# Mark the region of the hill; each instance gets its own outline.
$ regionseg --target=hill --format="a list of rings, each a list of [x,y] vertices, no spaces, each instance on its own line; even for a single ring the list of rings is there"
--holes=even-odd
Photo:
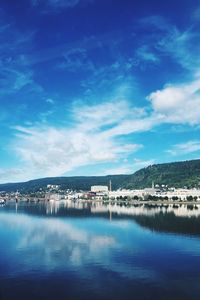
[[[155,164],[142,169],[129,176],[126,181],[122,186],[125,188],[141,188],[150,187],[153,182],[160,185],[163,184],[167,185],[171,187],[182,187],[186,186],[190,188],[198,186],[200,182],[200,159],[195,160],[177,162],[160,164]]]
[[[92,184],[93,185],[109,185],[109,181],[111,180],[113,189],[116,189],[120,187],[122,183],[126,182],[126,181],[129,176],[130,175],[109,175],[107,176],[86,176],[64,177],[54,177],[38,179],[27,181],[28,182],[12,183],[0,184],[0,191],[4,191],[9,192],[18,190],[22,192],[33,192],[45,187],[49,184],[56,185],[60,185],[61,189],[84,190],[90,190]]]
[[[199,185],[200,181],[200,159],[195,160],[177,162],[160,164],[155,164],[142,169],[138,171],[131,175],[119,175],[97,176],[87,176],[65,177],[57,177],[45,178],[27,181],[28,182],[14,183],[0,184],[0,191],[5,191],[9,192],[18,190],[22,192],[36,191],[47,186],[47,184],[51,184],[60,185],[62,189],[85,190],[90,190],[91,185],[108,185],[110,180],[112,181],[112,188],[114,189],[123,188],[132,189],[150,187],[153,180],[155,184],[164,184],[172,187],[182,187],[186,186],[189,188],[194,187]]]

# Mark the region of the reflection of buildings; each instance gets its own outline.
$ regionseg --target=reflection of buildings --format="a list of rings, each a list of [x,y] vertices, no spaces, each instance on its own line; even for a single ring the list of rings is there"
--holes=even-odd
[[[88,209],[90,207],[89,204],[82,201],[67,200],[66,198],[66,200],[56,201],[50,201],[47,203],[46,204],[46,214],[57,214],[60,210],[65,209],[79,209],[77,210]]]
[[[142,205],[126,207],[127,206],[120,206],[116,204],[112,205],[100,205],[92,206],[91,208],[91,212],[95,214],[96,213],[111,213],[119,215],[133,215],[131,216],[143,215],[152,216],[161,213],[172,213],[176,216],[183,217],[199,217],[200,215],[200,207],[199,205],[191,206],[191,207],[187,205],[176,205],[176,207],[175,208],[173,204],[167,205],[159,205],[161,206],[155,205],[156,206],[143,204]]]
[[[50,194],[49,200],[52,200],[59,201],[63,198],[65,197],[59,194]]]
[[[46,206],[46,214],[57,214],[60,209],[62,208],[66,208],[68,207],[67,202],[68,201],[51,201],[47,203]]]
[[[117,203],[113,204],[105,205],[100,202],[94,202],[96,201],[90,203],[82,201],[63,200],[59,201],[51,201],[47,203],[46,208],[46,214],[57,214],[60,210],[65,209],[86,210],[93,214],[109,214],[109,218],[112,219],[112,215],[137,216],[141,215],[148,216],[154,216],[161,213],[165,214],[168,213],[172,213],[178,217],[200,217],[200,205],[190,205],[180,204],[159,205],[141,204],[129,206],[123,205],[118,205]]]

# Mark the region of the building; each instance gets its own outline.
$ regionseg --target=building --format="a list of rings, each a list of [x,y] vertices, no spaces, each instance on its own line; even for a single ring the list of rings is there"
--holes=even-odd
[[[57,190],[59,187],[59,185],[54,185],[48,184],[47,187],[47,189]]]
[[[108,186],[94,185],[96,186],[91,186],[91,192],[98,193],[108,193]]]

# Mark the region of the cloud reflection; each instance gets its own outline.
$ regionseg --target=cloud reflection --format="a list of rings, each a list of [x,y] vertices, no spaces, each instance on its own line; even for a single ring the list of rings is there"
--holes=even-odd
[[[116,239],[112,236],[92,233],[92,232],[77,228],[72,224],[64,220],[35,218],[23,215],[7,214],[0,214],[0,222],[6,230],[11,231],[11,235],[17,235],[16,251],[24,260],[28,259],[25,263],[24,268],[38,268],[43,267],[47,269],[63,268],[67,267],[70,268],[74,266],[80,266],[86,263],[90,260],[97,260],[107,251],[116,245]]]

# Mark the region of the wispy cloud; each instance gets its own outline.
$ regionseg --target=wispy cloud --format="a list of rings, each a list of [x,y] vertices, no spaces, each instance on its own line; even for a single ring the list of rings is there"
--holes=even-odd
[[[139,60],[141,62],[146,62],[150,63],[157,64],[161,61],[160,60],[159,56],[155,54],[155,51],[153,51],[146,45],[141,46],[143,47],[139,47],[136,51],[136,56]]]
[[[15,127],[16,133],[16,139],[12,147],[18,156],[23,167],[27,169],[26,177],[31,178],[37,175],[39,169],[41,176],[48,176],[64,174],[76,168],[81,166],[115,161],[139,150],[143,146],[140,144],[128,143],[118,139],[118,133],[110,133],[110,127],[117,127],[123,118],[131,118],[134,114],[134,108],[132,108],[125,102],[120,102],[117,104],[113,102],[91,106],[83,105],[74,107],[71,113],[74,118],[73,127],[61,128],[40,124],[30,127],[25,127],[19,126]]]
[[[172,59],[178,64],[184,68],[191,71],[195,70],[200,64],[199,54],[200,48],[198,41],[200,37],[199,32],[193,29],[193,26],[189,26],[184,29],[186,30],[181,30],[175,25],[171,23],[166,19],[161,16],[154,15],[140,20],[140,25],[148,29],[150,35],[146,37],[146,42],[144,38],[144,45],[141,49],[144,47],[151,47],[152,53],[156,58],[160,57],[167,56]]]
[[[87,229],[81,229],[73,225],[73,223],[62,221],[57,218],[53,219],[32,219],[28,216],[22,214],[18,216],[15,214],[11,214],[6,217],[6,214],[1,213],[0,218],[1,224],[7,228],[11,233],[14,227],[19,230],[23,229],[24,234],[17,239],[15,245],[15,250],[21,250],[29,256],[29,263],[25,262],[21,255],[21,260],[19,274],[21,273],[27,274],[27,270],[30,268],[37,267],[37,269],[43,268],[53,270],[60,269],[67,256],[68,264],[72,266],[79,266],[80,271],[84,265],[88,265],[88,258],[91,264],[91,259],[96,261],[103,258],[105,259],[105,250],[109,257],[109,250],[118,245],[118,240],[117,236],[112,236],[107,233],[95,233]],[[50,204],[47,208],[47,213],[57,208]],[[84,268],[84,272],[79,272],[85,275],[86,270],[89,272],[88,268]],[[60,255],[57,257],[58,246],[59,244]],[[42,251],[35,251],[35,249],[42,249]],[[7,267],[9,273],[11,268]],[[32,255],[34,250],[36,255]]]
[[[56,102],[51,98],[47,98],[46,101],[46,103],[52,104],[52,105]]]
[[[133,173],[133,169],[131,165],[123,165],[125,166],[120,166],[111,168],[107,168],[103,173],[103,175],[111,175],[126,174],[131,174]],[[102,173],[101,174],[102,176]]]
[[[37,107],[34,121],[31,117],[28,123],[17,121],[14,132],[15,138],[10,147],[17,157],[19,167],[0,171],[0,177],[4,180],[12,174],[12,180],[25,179],[41,176],[49,176],[65,174],[81,166],[108,163],[108,171],[129,173],[133,170],[154,163],[151,159],[143,160],[135,159],[132,163],[116,164],[143,147],[143,142],[134,142],[134,133],[147,132],[160,125],[167,124],[179,124],[193,128],[200,125],[200,98],[199,51],[199,33],[189,26],[181,30],[162,17],[153,16],[141,20],[140,25],[145,27],[147,32],[135,46],[133,42],[134,36],[127,34],[109,32],[105,35],[87,36],[83,39],[74,42],[64,43],[61,39],[61,45],[35,52],[33,45],[33,32],[22,34],[16,30],[14,24],[4,22],[0,22],[0,30],[2,38],[0,45],[1,56],[0,65],[0,96],[12,96],[16,99],[26,98],[25,104],[35,101]],[[137,96],[136,68],[142,63],[146,66],[151,65],[160,65],[165,58],[170,58],[180,66],[187,71],[187,80],[178,79],[176,83],[167,83],[162,87],[155,88],[147,97],[147,102]],[[34,71],[41,70],[42,63],[46,64],[49,74],[49,78],[53,74],[62,80],[66,74],[66,82],[71,76],[78,77],[74,81],[80,89],[77,93],[73,91],[76,98],[71,98],[64,118],[64,111],[67,100],[61,101],[59,91],[51,95],[37,81],[37,77]],[[65,8],[71,8],[87,2],[79,0],[70,1],[52,0],[31,1],[35,9],[44,8],[50,11],[59,11]],[[60,110],[62,114],[58,114],[55,122],[49,119]],[[192,151],[198,147],[198,142],[189,145]],[[130,45],[131,51],[125,49],[124,45]],[[186,151],[183,146],[179,148],[180,153]],[[175,155],[176,149],[172,147],[171,154]],[[44,105],[40,110],[40,104],[43,100]],[[94,50],[100,55],[93,55]],[[32,92],[37,96],[31,98]],[[1,119],[5,118],[1,111]],[[111,168],[109,164],[118,166]],[[154,76],[149,72],[147,76]],[[104,61],[105,50],[107,55]]]
[[[25,51],[21,51],[21,57],[24,65],[32,65],[49,61],[52,61],[60,57],[60,62],[56,63],[55,62],[54,69],[58,68],[63,69],[70,68],[68,69],[72,70],[74,66],[77,70],[91,63],[92,61],[88,59],[88,52],[95,49],[99,51],[105,48],[103,47],[108,47],[111,51],[121,43],[128,37],[126,36],[121,38],[122,32],[118,31],[110,31],[105,33],[96,35],[88,35],[83,38],[73,41],[63,42],[63,41],[59,44],[36,51],[29,51],[26,53]]]
[[[135,158],[134,160],[129,161],[128,159],[124,159],[123,162],[124,163],[119,164],[119,162],[115,164],[114,165],[112,168],[109,168],[109,167],[104,170],[103,175],[118,174],[131,174],[140,169],[154,164],[155,163],[155,159],[144,160]],[[143,146],[139,147],[142,148],[142,147]],[[102,176],[102,173],[101,174]]]
[[[55,12],[59,12],[60,10],[65,9],[72,8],[78,5],[85,5],[93,2],[93,0],[31,0],[32,6],[35,7],[41,6],[45,9],[41,12],[45,13],[52,12],[52,10]]]
[[[19,71],[17,67],[5,66],[5,64],[3,65],[1,69],[0,74],[1,75],[0,84],[1,89],[0,90],[0,95],[3,96],[15,93],[19,91],[23,88],[29,85],[33,85],[32,84],[36,86],[32,78],[32,73],[28,70]]]
[[[135,171],[136,170],[142,168],[147,167],[151,165],[155,164],[155,159],[150,159],[146,160],[138,159],[135,158],[133,163]]]
[[[200,151],[200,140],[192,140],[190,141],[186,141],[188,142],[173,145],[173,147],[169,150],[167,150],[168,153],[174,156],[180,155],[184,155],[189,154],[191,153]]]
[[[127,100],[116,101],[116,99],[98,104],[87,105],[80,101],[74,102],[71,109],[68,113],[72,121],[70,126],[63,127],[58,127],[48,124],[48,121],[30,126],[16,126],[16,139],[12,147],[21,162],[22,167],[25,171],[25,178],[31,178],[38,177],[38,169],[40,172],[40,176],[53,176],[65,174],[81,166],[106,163],[113,164],[141,149],[143,145],[135,143],[127,143],[125,137],[130,134],[149,131],[156,126],[168,123],[171,124],[187,124],[190,126],[199,125],[200,121],[200,102],[199,93],[200,83],[197,77],[194,81],[180,85],[173,85],[164,87],[163,90],[153,92],[148,97],[151,109],[141,108],[135,107]],[[120,166],[109,168],[106,170],[116,172],[122,170],[127,173],[153,163],[155,160],[136,160],[131,164],[125,163]],[[189,144],[191,153],[199,144]],[[182,147],[177,148],[183,153],[186,148]],[[175,152],[176,149],[172,149],[171,154]]]
[[[33,45],[34,31],[28,31],[25,33],[20,31],[16,28],[14,23],[7,23],[4,16],[4,18],[2,17],[0,24],[0,30],[1,34],[0,39],[0,95],[5,96],[16,93],[20,91],[25,88],[29,91],[42,91],[42,87],[37,83],[35,82],[33,70],[31,69],[30,65],[27,64],[27,60],[23,54],[23,53],[28,52],[32,49]]]

